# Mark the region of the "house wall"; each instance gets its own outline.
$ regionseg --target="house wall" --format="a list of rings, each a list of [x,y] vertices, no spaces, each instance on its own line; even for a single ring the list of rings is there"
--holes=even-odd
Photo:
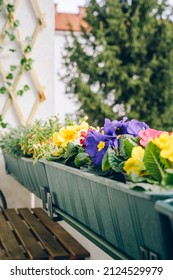
[[[0,45],[2,48],[0,52],[0,87],[4,86],[2,71],[2,68],[5,72],[5,77],[10,71],[10,65],[14,65],[18,68],[13,72],[14,80],[9,80],[13,85],[21,67],[21,59],[23,56],[21,49],[26,47],[29,43],[26,38],[33,38],[33,34],[38,34],[35,37],[35,42],[32,47],[31,52],[27,56],[33,59],[32,69],[35,72],[24,70],[21,75],[16,87],[12,87],[12,91],[14,94],[19,110],[16,110],[14,102],[13,101],[6,112],[2,111],[8,98],[8,94],[1,94],[0,99],[0,112],[3,116],[4,122],[8,123],[12,126],[15,126],[21,122],[17,112],[20,110],[23,117],[24,123],[27,123],[29,117],[33,109],[35,103],[38,102],[39,104],[33,115],[34,116],[33,120],[38,119],[44,119],[54,114],[54,78],[53,74],[54,64],[54,6],[53,1],[41,0],[43,1],[37,1],[41,14],[39,15],[34,5],[31,5],[36,1],[21,0],[18,4],[14,13],[15,20],[19,19],[19,26],[14,29],[15,39],[14,41],[10,41],[7,35],[1,41],[2,36],[0,39]],[[1,11],[0,17],[0,37],[4,28],[11,32],[8,26],[5,28],[7,19]],[[17,95],[17,91],[23,88],[26,84],[31,88],[21,96]],[[44,19],[45,25],[41,27],[41,30],[37,33],[36,29],[39,25],[39,20],[40,16]],[[38,97],[40,92],[44,92],[45,96],[45,101],[39,102]],[[15,51],[11,53],[10,49],[14,49]]]
[[[59,75],[65,74],[65,70],[63,66],[63,58],[62,58],[66,40],[66,36],[69,36],[68,32],[60,31],[55,31],[54,56],[55,54],[54,67],[55,88],[55,98],[54,109],[55,113],[59,115],[62,118],[64,118],[66,114],[74,115],[77,109],[77,105],[75,103],[74,99],[69,98],[65,93],[65,83],[61,78]]]

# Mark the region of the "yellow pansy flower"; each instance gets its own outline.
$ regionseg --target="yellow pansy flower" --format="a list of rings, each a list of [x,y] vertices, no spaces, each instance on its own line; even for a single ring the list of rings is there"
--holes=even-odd
[[[130,174],[132,171],[139,175],[142,175],[143,172],[146,171],[145,165],[144,165],[143,161],[144,153],[144,149],[142,147],[138,146],[133,148],[131,158],[130,158],[126,161],[124,166],[123,169],[128,173],[126,174]]]
[[[67,126],[65,129],[64,127],[59,130],[59,132],[57,132],[53,133],[53,142],[56,146],[60,146],[64,148],[67,146],[68,142],[74,142],[74,140],[75,140],[77,136],[77,132],[74,128],[73,126]]]

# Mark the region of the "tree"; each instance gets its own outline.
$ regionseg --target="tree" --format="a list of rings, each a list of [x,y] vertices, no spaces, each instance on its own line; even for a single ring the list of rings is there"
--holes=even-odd
[[[67,85],[66,92],[77,96],[80,103],[80,113],[88,114],[90,122],[97,124],[102,124],[105,117],[113,119],[122,117],[123,115],[143,121],[147,122],[151,127],[159,129],[170,130],[173,128],[173,23],[171,19],[173,12],[167,0],[105,0],[98,3],[96,0],[88,1],[87,14],[85,19],[89,27],[85,29],[81,27],[81,34],[77,37],[72,31],[71,34],[73,43],[68,41],[64,58],[64,64],[66,68],[66,75],[63,77]]]

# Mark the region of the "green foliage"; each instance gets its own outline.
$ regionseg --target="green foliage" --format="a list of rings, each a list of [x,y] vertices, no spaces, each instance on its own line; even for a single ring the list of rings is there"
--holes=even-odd
[[[22,96],[24,92],[28,91],[30,88],[28,85],[24,85],[23,89],[21,89],[17,91],[17,95]]]
[[[24,156],[33,158],[35,162],[42,157],[47,157],[51,155],[54,151],[55,147],[52,142],[52,134],[56,131],[58,131],[60,126],[58,118],[56,116],[51,118],[44,122],[40,121],[36,121],[33,125],[29,126],[20,126],[17,128],[11,128],[0,140],[0,147],[4,153],[10,154],[15,157],[19,157]],[[1,124],[1,117],[0,122]]]
[[[21,65],[23,65],[25,70],[28,71],[30,71],[32,67],[33,62],[34,62],[32,58],[28,58],[28,59],[24,57],[23,57],[20,62],[21,62]]]
[[[136,140],[134,136],[127,134],[125,134],[121,136],[119,140],[119,150],[120,156],[121,156],[125,159],[129,158],[130,156],[131,158],[131,155],[133,147],[137,146]]]
[[[32,50],[30,45],[27,45],[24,51],[26,53],[30,53],[31,51]]]
[[[88,154],[84,152],[80,152],[82,153],[77,154],[75,158],[74,163],[76,167],[80,167],[86,165],[88,163],[90,163],[90,159]]]
[[[14,12],[14,5],[10,4],[7,4],[7,8],[6,6],[8,13],[10,13]]]
[[[168,188],[171,186],[173,186],[173,169],[166,169],[165,172],[166,170],[165,183],[165,184],[167,187]]]
[[[2,128],[6,128],[7,127],[7,123],[4,123],[2,116],[1,114],[0,117],[0,125]]]
[[[11,129],[10,132],[5,134],[0,140],[0,148],[1,148],[3,153],[6,154],[8,154],[16,158],[21,157],[23,153],[22,152],[20,144],[21,135],[22,135],[24,131],[24,127],[20,126],[21,127]]]
[[[15,35],[11,32],[7,30],[5,30],[6,35],[8,35],[8,36],[10,40],[10,41],[14,41],[15,39]]]
[[[152,127],[157,127],[157,129],[171,130],[173,121],[173,77],[172,73],[173,57],[173,24],[171,20],[172,10],[167,0],[158,1],[158,0],[113,0],[101,1],[100,5],[96,0],[90,0],[87,10],[87,15],[85,19],[90,29],[81,28],[80,37],[71,32],[73,43],[69,40],[66,47],[66,52],[64,56],[64,64],[66,68],[66,73],[63,80],[67,83],[66,92],[77,96],[80,104],[80,113],[84,113],[88,115],[90,121],[93,125],[102,123],[105,116],[112,119],[116,119],[123,115],[140,120],[144,121]]]
[[[10,65],[10,69],[12,72],[16,70],[17,68],[17,66],[15,65]]]
[[[4,94],[8,91],[7,90],[3,85],[0,89],[0,94]]]
[[[117,156],[115,151],[110,147],[109,147],[106,152],[102,161],[102,169],[103,171],[107,171],[107,170],[111,169],[116,172],[121,172],[122,170],[121,164],[123,161],[123,159],[119,156]]]
[[[154,179],[158,181],[160,183],[163,181],[165,176],[164,167],[163,163],[161,162],[160,155],[160,149],[151,142],[150,141],[145,150],[144,158],[143,160],[145,165],[147,169],[148,174]]]

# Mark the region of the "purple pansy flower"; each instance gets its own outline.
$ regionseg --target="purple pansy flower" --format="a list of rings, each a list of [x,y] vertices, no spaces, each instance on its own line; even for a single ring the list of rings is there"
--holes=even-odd
[[[123,130],[123,134],[129,134],[135,136],[133,137],[137,137],[140,131],[149,128],[149,127],[146,123],[137,121],[136,119],[132,119],[132,120],[125,123],[124,122]]]
[[[105,118],[105,120],[104,127],[100,129],[100,133],[103,135],[107,136],[107,140],[108,138],[111,142],[111,146],[114,147],[118,147],[118,141],[116,137],[117,137],[116,133],[115,132],[115,128],[113,122],[111,121],[107,118]]]
[[[94,131],[89,132],[87,135],[84,143],[86,152],[88,153],[91,158],[91,159],[95,166],[101,166],[102,160],[106,152],[108,147],[111,146],[111,141],[108,136],[104,135],[99,132],[92,130]]]
[[[119,135],[124,134],[125,129],[124,129],[126,125],[126,122],[128,118],[127,117],[123,117],[123,119],[119,121],[117,120],[112,121],[113,125],[115,129],[116,135]]]

